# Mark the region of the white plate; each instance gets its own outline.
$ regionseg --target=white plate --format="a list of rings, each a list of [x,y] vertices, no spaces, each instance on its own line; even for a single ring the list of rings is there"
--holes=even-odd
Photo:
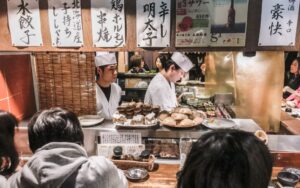
[[[99,116],[100,115],[82,115],[84,116],[79,116],[78,118],[82,127],[88,127],[96,125],[102,123],[104,120],[104,118]]]
[[[214,129],[218,129],[233,128],[236,126],[237,126],[235,122],[231,120],[227,119],[219,119],[215,118],[217,119],[207,119],[202,122],[202,124],[208,128]]]

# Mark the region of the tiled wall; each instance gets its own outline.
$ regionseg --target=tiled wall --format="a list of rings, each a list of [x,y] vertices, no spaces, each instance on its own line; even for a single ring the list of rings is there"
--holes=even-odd
[[[30,59],[30,55],[0,55],[0,109],[9,111],[15,115],[19,120],[29,117],[36,112],[36,107],[34,94],[32,73]]]

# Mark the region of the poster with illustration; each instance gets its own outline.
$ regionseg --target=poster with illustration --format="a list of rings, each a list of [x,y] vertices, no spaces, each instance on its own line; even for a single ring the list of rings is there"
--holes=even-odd
[[[176,47],[197,47],[220,46],[244,46],[245,44],[248,4],[248,0],[176,0]]]

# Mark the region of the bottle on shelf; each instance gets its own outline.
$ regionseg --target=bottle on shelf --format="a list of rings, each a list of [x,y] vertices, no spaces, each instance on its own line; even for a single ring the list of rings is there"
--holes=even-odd
[[[230,9],[229,7],[228,14],[227,27],[231,29],[233,29],[235,25],[235,13],[234,4],[234,0],[231,0]]]

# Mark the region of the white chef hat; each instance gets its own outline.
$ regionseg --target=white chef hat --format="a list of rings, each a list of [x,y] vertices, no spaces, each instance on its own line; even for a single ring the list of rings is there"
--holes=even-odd
[[[174,52],[171,57],[172,60],[182,69],[184,70],[182,71],[188,72],[193,66],[193,64],[187,56],[182,53],[178,52]]]
[[[110,65],[117,64],[116,57],[115,58],[115,53],[105,52],[96,52],[95,60],[95,64],[97,67],[100,66]]]

